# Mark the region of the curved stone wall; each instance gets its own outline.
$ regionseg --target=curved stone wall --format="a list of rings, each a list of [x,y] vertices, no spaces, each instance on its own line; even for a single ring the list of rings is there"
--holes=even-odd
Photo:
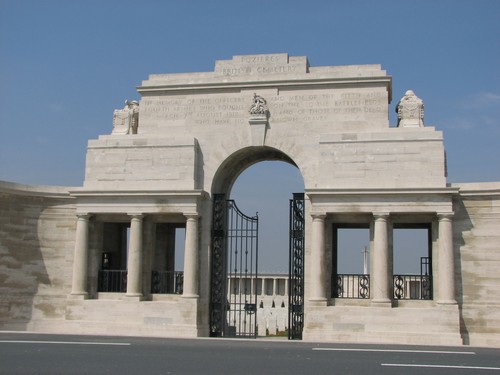
[[[49,331],[54,322],[65,318],[66,295],[70,292],[75,230],[75,210],[74,199],[70,197],[67,187],[30,186],[0,181],[0,329]]]

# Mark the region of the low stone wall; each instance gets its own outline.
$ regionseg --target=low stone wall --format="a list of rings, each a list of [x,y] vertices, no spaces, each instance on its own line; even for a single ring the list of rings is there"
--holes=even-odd
[[[151,301],[141,301],[136,298],[127,297],[120,293],[100,293],[97,299],[84,300],[80,299],[67,299],[66,320],[62,333],[109,335],[142,336],[171,337],[195,337],[203,335],[197,329],[197,319],[198,301],[194,298],[187,298],[177,295],[158,295]]]
[[[432,301],[406,301],[394,307],[390,305],[380,307],[370,304],[370,301],[356,300],[343,300],[333,306],[327,306],[310,303],[305,316],[304,340],[316,342],[384,343],[389,344],[442,345],[462,345],[462,340],[459,330],[459,313],[457,305],[438,305]]]

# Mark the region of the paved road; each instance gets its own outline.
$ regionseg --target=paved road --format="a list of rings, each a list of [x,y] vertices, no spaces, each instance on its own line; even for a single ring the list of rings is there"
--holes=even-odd
[[[114,337],[102,337],[5,333],[0,333],[0,374],[146,374],[304,374],[308,375],[327,374],[493,374],[500,373],[500,349],[491,349],[463,347],[431,347],[319,344],[270,340],[244,340],[202,339],[191,340]]]

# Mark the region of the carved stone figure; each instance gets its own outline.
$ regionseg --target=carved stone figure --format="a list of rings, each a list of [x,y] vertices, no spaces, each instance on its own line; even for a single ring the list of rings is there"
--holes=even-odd
[[[113,127],[112,134],[137,134],[137,131],[139,123],[139,103],[136,101],[131,101],[125,100],[125,106],[123,109],[114,111],[113,122]]]
[[[399,102],[396,107],[396,111],[398,114],[398,127],[424,127],[424,104],[422,100],[416,96],[412,90],[408,90],[403,97]]]
[[[268,109],[266,100],[260,96],[254,93],[253,102],[252,106],[250,107],[249,112],[252,115],[262,115],[267,116],[269,113],[269,109]]]

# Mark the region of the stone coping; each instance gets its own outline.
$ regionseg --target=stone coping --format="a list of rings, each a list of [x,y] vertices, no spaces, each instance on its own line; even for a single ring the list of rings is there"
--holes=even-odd
[[[43,197],[60,198],[71,198],[70,194],[70,190],[76,189],[76,187],[64,186],[33,185],[15,183],[6,181],[0,181],[0,192],[12,194],[16,195],[29,196]]]
[[[459,194],[462,196],[481,196],[486,195],[493,196],[500,195],[500,182],[479,182],[475,183],[453,183],[448,185],[453,188],[459,189]]]

